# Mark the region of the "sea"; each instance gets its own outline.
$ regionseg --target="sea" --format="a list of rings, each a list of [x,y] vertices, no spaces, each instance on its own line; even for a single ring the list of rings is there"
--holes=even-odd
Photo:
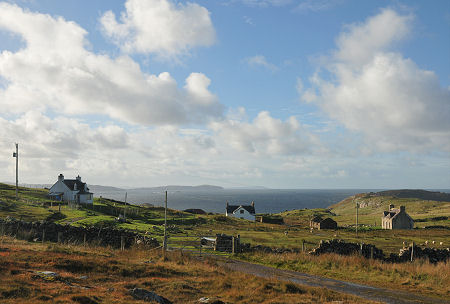
[[[257,213],[276,213],[291,210],[309,208],[325,208],[357,193],[372,192],[380,191],[380,189],[219,189],[215,190],[172,190],[168,191],[168,208],[179,210],[183,210],[192,208],[201,209],[206,212],[219,213],[225,212],[225,207],[227,202],[231,205],[235,205],[255,203],[255,209]],[[94,196],[113,199],[123,201],[133,204],[140,204],[147,203],[157,206],[164,206],[165,198],[165,191],[161,190],[135,189],[129,190],[104,190],[100,192],[95,192]]]

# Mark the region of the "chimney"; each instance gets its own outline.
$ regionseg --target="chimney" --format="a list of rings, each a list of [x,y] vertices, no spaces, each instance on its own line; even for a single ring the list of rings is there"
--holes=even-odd
[[[61,173],[58,177],[58,181],[64,181],[64,175],[62,174]]]
[[[391,204],[389,206],[389,211],[395,207],[393,206],[395,205]]]
[[[74,183],[73,190],[77,190],[77,183]]]
[[[227,200],[226,205],[227,209],[229,205],[229,204]]]
[[[400,206],[400,212],[405,212],[405,206]]]
[[[76,180],[81,182],[81,177],[78,175],[76,178]]]
[[[252,201],[251,204],[252,207],[254,207],[254,201]]]

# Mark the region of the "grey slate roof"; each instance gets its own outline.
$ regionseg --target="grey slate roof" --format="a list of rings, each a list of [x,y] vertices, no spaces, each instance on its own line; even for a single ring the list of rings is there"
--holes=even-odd
[[[78,194],[89,194],[89,188],[87,188],[87,191],[84,191],[84,188],[86,183],[84,183],[78,180],[74,179],[64,179],[63,182],[71,191],[79,190]],[[74,189],[75,184],[77,185],[76,189]]]

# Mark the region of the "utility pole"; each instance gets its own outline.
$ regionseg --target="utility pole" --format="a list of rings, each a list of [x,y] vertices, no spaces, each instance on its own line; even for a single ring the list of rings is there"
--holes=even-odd
[[[358,202],[356,202],[356,237],[358,237],[358,212],[359,206]]]
[[[164,227],[164,232],[163,249],[163,259],[166,260],[166,256],[167,242],[167,189],[165,192],[165,210]]]
[[[13,157],[17,158],[16,159],[16,200],[18,200],[18,156],[19,158],[18,153],[18,143],[15,143],[16,148],[16,152],[13,152]]]
[[[126,220],[126,215],[127,201],[127,193],[126,191],[125,198],[124,213],[124,220]]]

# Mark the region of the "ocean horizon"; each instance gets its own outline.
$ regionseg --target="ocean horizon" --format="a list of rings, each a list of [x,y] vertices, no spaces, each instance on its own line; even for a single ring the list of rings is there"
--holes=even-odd
[[[309,208],[325,208],[357,193],[381,191],[383,189],[222,189],[213,191],[191,190],[168,190],[168,207],[172,209],[181,210],[192,208],[202,209],[207,212],[220,213],[225,212],[225,207],[227,202],[231,204],[246,204],[255,203],[255,208],[257,213],[276,213],[291,210]],[[127,203],[138,204],[142,204],[147,203],[156,206],[164,206],[165,195],[165,191],[161,190],[147,189],[122,189],[120,190],[105,190],[93,193],[95,197],[100,197],[124,201],[126,193]]]

